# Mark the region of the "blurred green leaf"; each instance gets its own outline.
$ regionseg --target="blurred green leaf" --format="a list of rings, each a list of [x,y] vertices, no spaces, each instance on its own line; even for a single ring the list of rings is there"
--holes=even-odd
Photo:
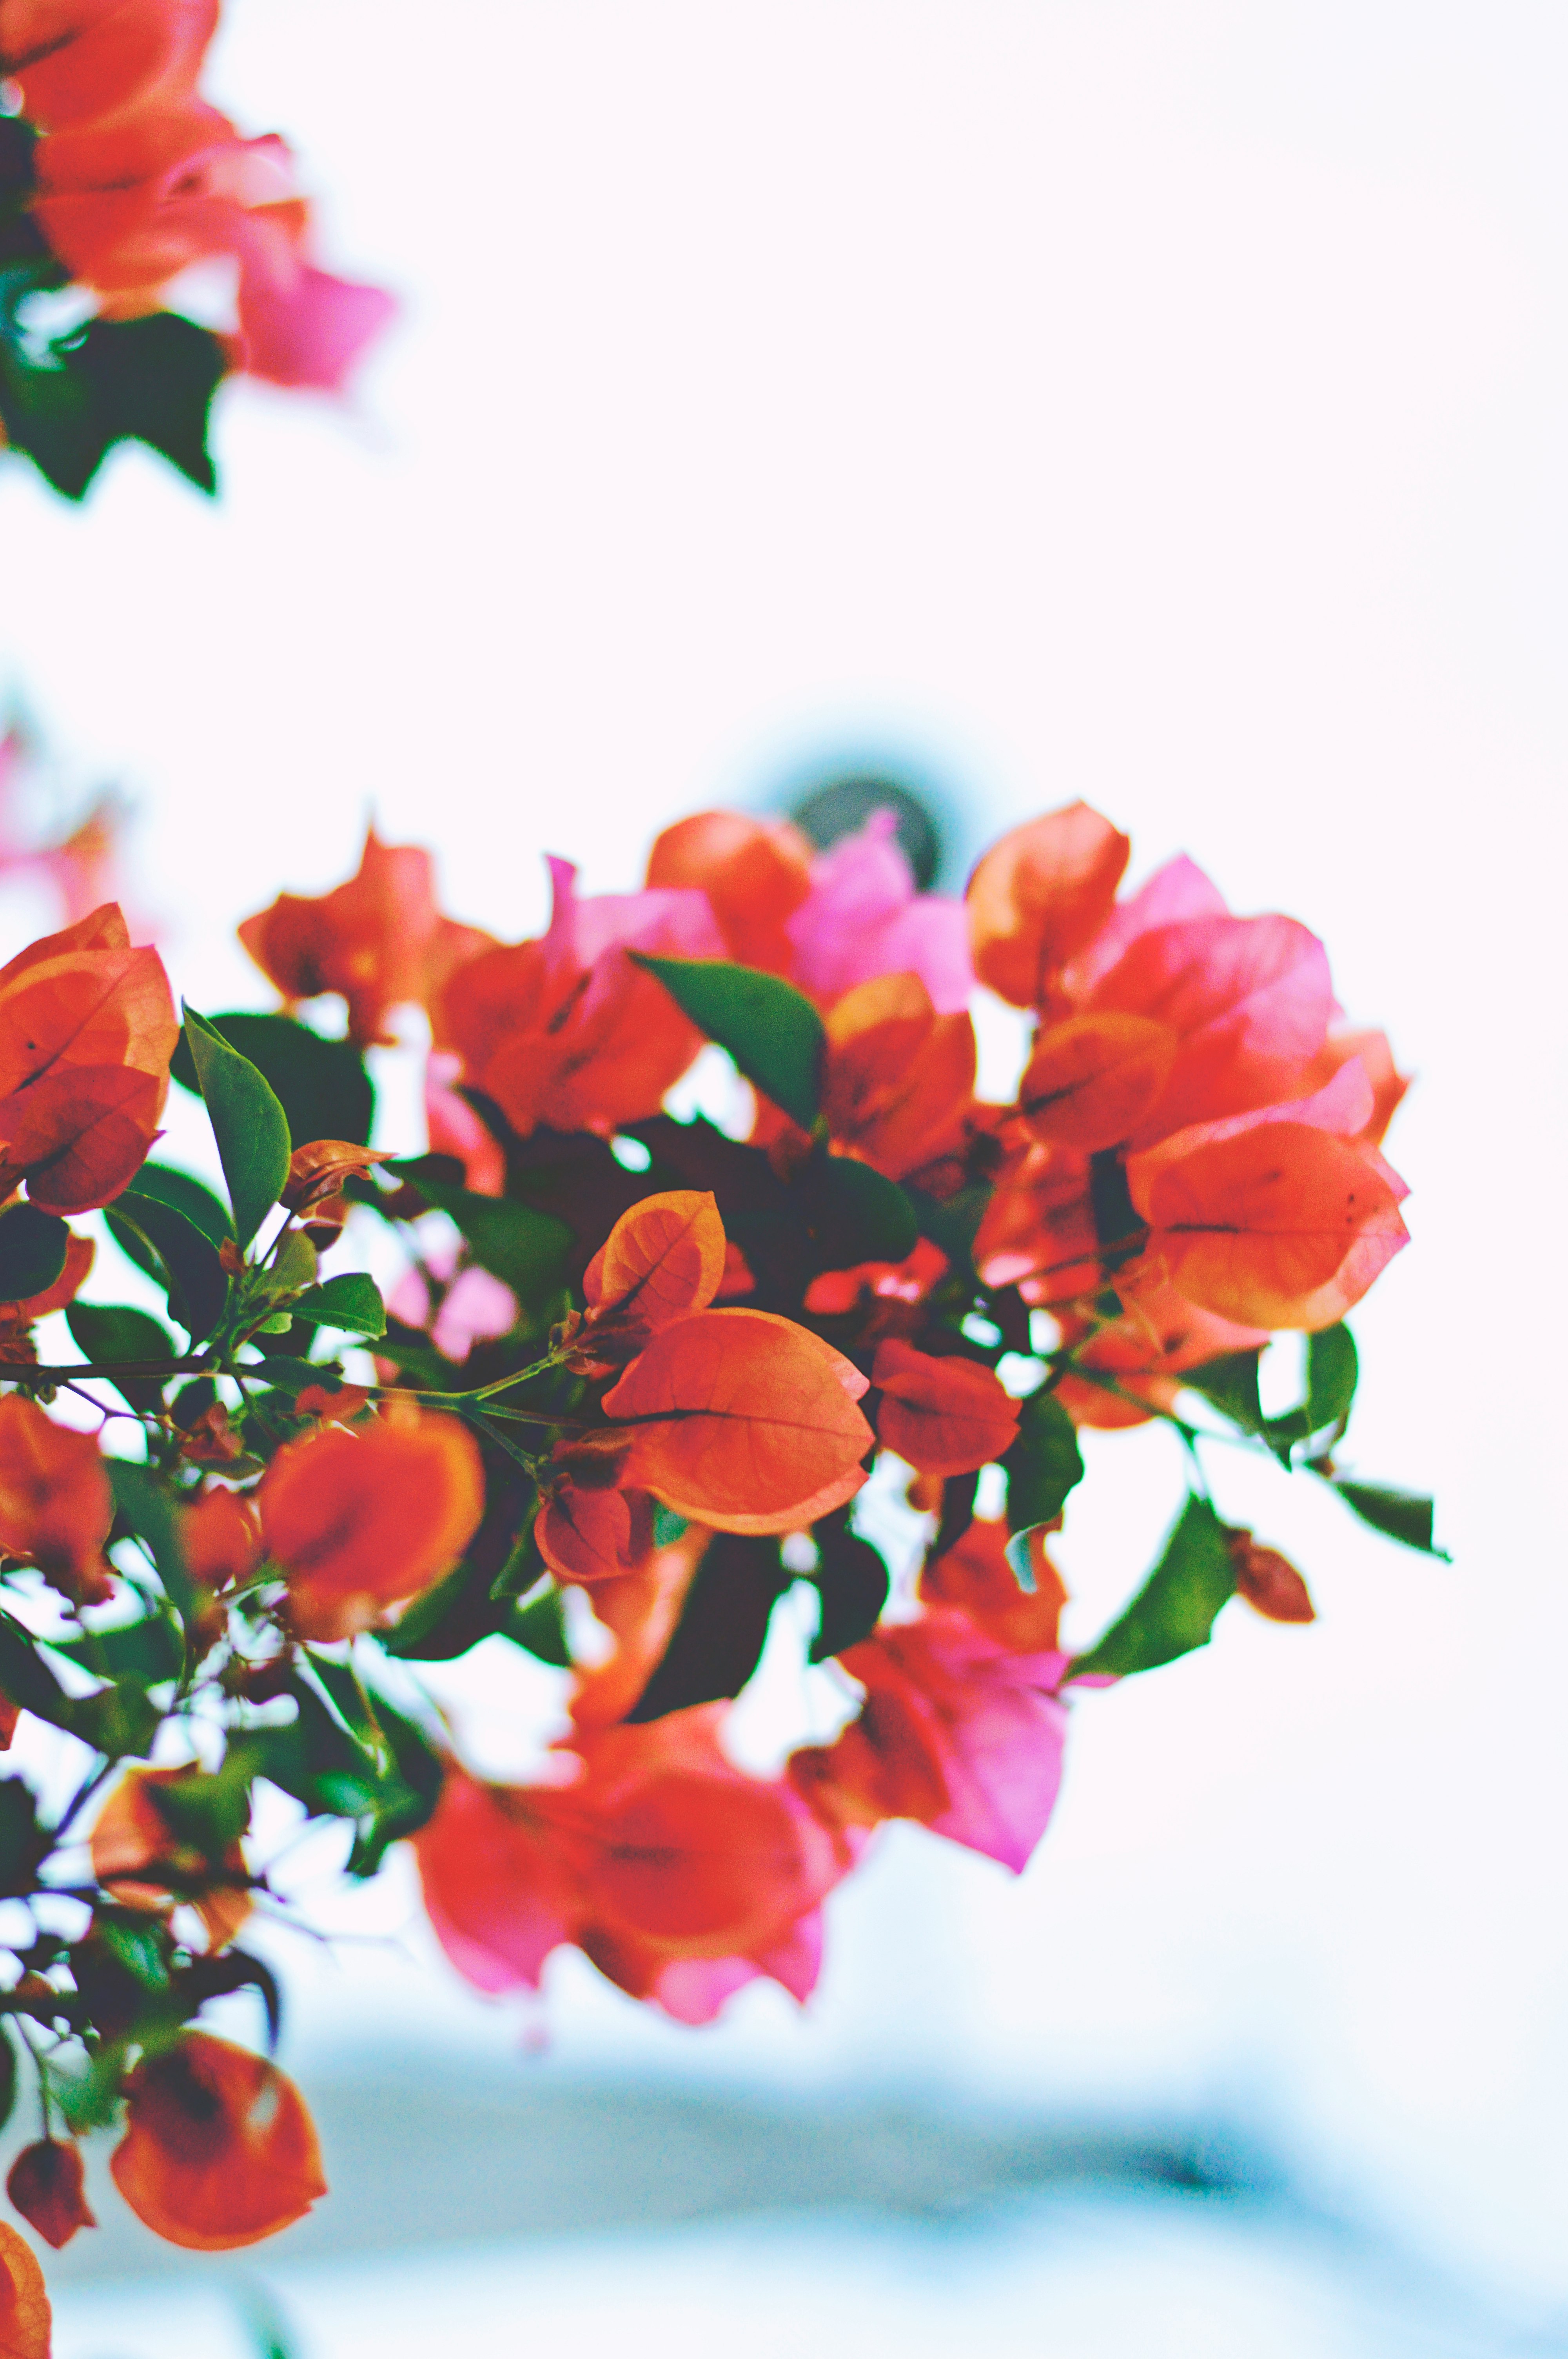
[[[804,1206],[816,1252],[826,1268],[843,1269],[871,1261],[900,1263],[914,1249],[919,1234],[914,1209],[902,1187],[871,1167],[851,1158],[814,1154],[797,1175],[795,1184]]]
[[[32,338],[18,326],[18,304],[31,293],[60,285],[64,275],[49,260],[0,272],[0,418],[11,446],[27,452],[54,489],[73,501],[82,498],[108,451],[120,440],[139,439],[166,457],[200,490],[212,494],[216,479],[206,442],[211,399],[229,363],[216,336],[177,314],[157,311],[128,321],[95,319],[44,343]]]
[[[184,1624],[189,1624],[201,1603],[188,1571],[178,1509],[166,1488],[149,1468],[121,1460],[106,1460],[119,1520],[142,1542],[150,1556],[167,1596]]]
[[[411,1184],[427,1201],[453,1219],[476,1262],[508,1285],[526,1310],[535,1312],[562,1288],[574,1237],[566,1223],[512,1200],[481,1195],[453,1184],[444,1174],[449,1158],[422,1158],[398,1162],[386,1167],[398,1178]]]
[[[1223,1527],[1209,1501],[1190,1495],[1156,1565],[1138,1595],[1092,1649],[1074,1661],[1070,1675],[1074,1680],[1092,1674],[1126,1676],[1162,1666],[1209,1642],[1215,1618],[1235,1591],[1235,1575]]]
[[[738,1696],[757,1668],[766,1641],[774,1604],[795,1578],[783,1565],[776,1538],[747,1537],[718,1532],[708,1543],[687,1593],[683,1611],[665,1653],[634,1706],[623,1715],[628,1723],[644,1723],[687,1706]]]
[[[24,1300],[43,1293],[53,1286],[64,1269],[70,1232],[66,1222],[23,1201],[0,1214],[0,1304]]]
[[[502,1634],[542,1662],[557,1669],[571,1669],[572,1659],[566,1630],[561,1593],[553,1583],[543,1593],[514,1608],[502,1626]]]
[[[1336,1475],[1328,1478],[1332,1486],[1361,1519],[1379,1532],[1416,1550],[1451,1562],[1449,1552],[1437,1548],[1433,1543],[1434,1502],[1431,1497],[1390,1486],[1374,1485]]]
[[[384,1336],[386,1325],[385,1310],[379,1289],[366,1274],[351,1272],[335,1276],[296,1299],[290,1307],[294,1317],[308,1322],[373,1338]]]
[[[1035,1580],[1029,1554],[1029,1537],[1038,1527],[1053,1523],[1085,1472],[1076,1430],[1054,1393],[1038,1391],[1022,1401],[1017,1436],[1000,1460],[1007,1478],[1008,1559],[1023,1590],[1032,1591]]]
[[[657,977],[690,1020],[708,1037],[728,1051],[740,1071],[805,1130],[811,1130],[817,1120],[826,1037],[819,1014],[804,995],[774,974],[729,962],[660,957],[632,951],[633,961]]]
[[[874,1628],[889,1598],[890,1578],[887,1564],[875,1546],[830,1520],[816,1526],[813,1535],[818,1552],[818,1564],[809,1577],[821,1600],[818,1629],[809,1649],[809,1660],[817,1664],[838,1655],[867,1637]]]

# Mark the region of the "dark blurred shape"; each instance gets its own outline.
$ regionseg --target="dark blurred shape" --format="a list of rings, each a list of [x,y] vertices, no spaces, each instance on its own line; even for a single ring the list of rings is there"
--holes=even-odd
[[[819,849],[826,850],[843,837],[859,830],[877,810],[891,810],[896,817],[898,842],[908,860],[919,890],[930,890],[938,872],[944,849],[938,824],[926,801],[908,787],[888,775],[870,771],[851,773],[828,780],[795,799],[788,807],[788,815]]]

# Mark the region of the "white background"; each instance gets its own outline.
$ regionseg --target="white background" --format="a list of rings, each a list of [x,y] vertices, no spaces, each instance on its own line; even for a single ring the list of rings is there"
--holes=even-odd
[[[321,201],[326,259],[398,289],[406,310],[345,411],[241,386],[222,397],[217,508],[141,453],[120,455],[79,515],[10,464],[0,472],[0,652],[72,779],[120,778],[140,806],[138,888],[181,987],[210,1006],[265,1000],[227,932],[282,885],[319,890],[349,872],[371,807],[390,836],[438,846],[450,909],[515,937],[539,919],[541,849],[575,855],[594,887],[633,884],[648,837],[679,809],[766,793],[816,757],[881,753],[933,776],[963,812],[962,861],[1000,825],[1083,793],[1133,831],[1140,868],[1187,848],[1243,910],[1282,906],[1323,932],[1351,1016],[1385,1023],[1420,1082],[1390,1139],[1416,1239],[1356,1319],[1367,1371],[1352,1442],[1360,1471],[1436,1491],[1452,1570],[1383,1545],[1271,1476],[1229,1477],[1224,1502],[1303,1562],[1323,1617],[1303,1634],[1228,1613],[1210,1652],[1079,1710],[1060,1818],[1023,1883],[906,1832],[837,1906],[820,2010],[802,2027],[760,1993],[704,2042],[650,2025],[568,1970],[556,1997],[558,2053],[659,2052],[701,2071],[897,2076],[1238,2117],[1266,2129],[1317,2182],[1542,2313],[1568,2300],[1568,1909],[1564,1906],[1562,1106],[1565,191],[1562,118],[1568,26],[1550,0],[789,0],[232,1],[212,82],[248,130],[284,129]],[[1158,1434],[1103,1443],[1063,1552],[1088,1627],[1134,1580],[1171,1506],[1175,1469]],[[390,2027],[438,1989],[439,2023],[506,2056],[512,2034],[449,1988],[366,1966]],[[319,2043],[363,2006],[320,1993],[305,2006]]]

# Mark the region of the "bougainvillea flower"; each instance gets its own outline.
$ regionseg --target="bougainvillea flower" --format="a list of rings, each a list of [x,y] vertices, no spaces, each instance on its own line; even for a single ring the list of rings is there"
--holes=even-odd
[[[1102,1246],[1094,1213],[1089,1159],[1076,1152],[1024,1141],[1010,1149],[998,1170],[993,1193],[980,1221],[972,1249],[975,1266],[987,1285],[997,1288],[1015,1286],[1032,1304],[1054,1305],[1098,1289],[1103,1283]]]
[[[602,1661],[578,1669],[570,1710],[573,1726],[589,1734],[622,1720],[639,1700],[663,1658],[678,1622],[691,1584],[713,1534],[707,1527],[693,1523],[620,1578],[595,1582],[590,1597],[595,1619],[614,1640],[614,1651]]]
[[[1291,1096],[1310,1097],[1323,1090],[1352,1060],[1358,1061],[1372,1091],[1371,1108],[1365,1126],[1355,1135],[1366,1145],[1381,1146],[1393,1115],[1411,1086],[1410,1077],[1399,1072],[1388,1038],[1381,1030],[1363,1029],[1329,1035],[1317,1057],[1300,1072]]]
[[[505,1157],[499,1141],[452,1084],[462,1071],[462,1060],[451,1051],[432,1050],[427,1063],[424,1097],[429,1151],[452,1157],[463,1166],[463,1185],[472,1193],[501,1196],[505,1187]]]
[[[1293,1076],[1323,1049],[1334,1000],[1326,954],[1317,939],[1292,919],[1269,916],[1248,919],[1219,916],[1160,927],[1141,933],[1094,989],[1088,1013],[1139,1016],[1169,1027],[1178,1039],[1164,1085],[1138,1125],[1133,1144],[1145,1147],[1186,1125],[1261,1107],[1289,1094]]]
[[[1028,1131],[1041,1140],[1089,1154],[1127,1141],[1162,1095],[1175,1057],[1179,1038],[1173,1027],[1141,1016],[1108,1013],[1068,1017],[1038,1036],[1019,1091],[1019,1109]]]
[[[871,1379],[882,1394],[876,1419],[879,1440],[922,1473],[943,1477],[963,1473],[1000,1459],[1016,1436],[1021,1408],[990,1369],[958,1356],[937,1358],[893,1337],[878,1345]]]
[[[1256,1542],[1249,1527],[1225,1527],[1225,1537],[1236,1579],[1237,1593],[1266,1618],[1287,1624],[1310,1624],[1317,1618],[1306,1582],[1295,1566],[1280,1551]]]
[[[940,1556],[928,1560],[920,1573],[919,1594],[923,1603],[961,1611],[988,1636],[1014,1653],[1054,1653],[1058,1647],[1060,1615],[1067,1598],[1065,1584],[1047,1553],[1042,1533],[1031,1535],[1030,1561],[1035,1585],[1032,1593],[1023,1592],[1005,1553],[1010,1535],[1004,1521],[975,1517],[958,1540]]]
[[[47,133],[129,114],[156,102],[189,95],[218,20],[218,0],[5,0],[0,10],[0,68],[17,83],[26,116]]]
[[[697,1055],[701,1038],[655,977],[631,962],[628,951],[692,957],[719,956],[725,947],[704,894],[685,888],[579,898],[571,864],[552,859],[553,912],[549,930],[538,940],[490,950],[456,967],[432,1005],[438,1046],[460,1053],[467,1083],[495,1102],[520,1136],[540,1125],[604,1133],[658,1112],[664,1095]]]
[[[114,1516],[113,1495],[95,1437],[54,1423],[35,1402],[16,1392],[0,1398],[0,1549],[22,1562],[35,1564],[53,1585],[73,1602],[98,1602],[112,1593],[103,1551]]]
[[[176,1767],[131,1767],[110,1792],[93,1826],[90,1847],[93,1875],[122,1906],[166,1916],[178,1901],[190,1901],[206,1930],[209,1949],[221,1950],[235,1938],[252,1911],[246,1862],[238,1841],[228,1846],[220,1863],[210,1862],[195,1846],[179,1839],[157,1804],[160,1791],[177,1788],[200,1773],[195,1764]],[[147,1880],[159,1870],[177,1886]]]
[[[119,908],[108,904],[76,924],[30,945],[0,971],[0,1196],[10,1192],[24,1176],[39,1208],[65,1215],[102,1206],[124,1190],[144,1161],[163,1108],[178,1025],[162,962],[152,949],[133,949]]]
[[[841,1657],[844,1669],[867,1690],[860,1714],[831,1746],[803,1749],[791,1758],[790,1774],[806,1799],[832,1822],[866,1826],[894,1816],[914,1818],[948,1838],[1021,1873],[1045,1829],[1059,1787],[1067,1714],[1055,1691],[1068,1659],[1058,1652],[1016,1653],[983,1632],[965,1613],[937,1608],[917,1622],[884,1627]]]
[[[7,2196],[16,2209],[55,2250],[62,2249],[81,2227],[95,2227],[98,2223],[85,2199],[83,2164],[77,2146],[49,2137],[24,2147],[12,2165],[5,2182]],[[7,2349],[4,2323],[0,2321],[0,2355]]]
[[[1138,892],[1119,902],[1084,946],[1068,959],[1054,975],[1049,998],[1054,1012],[1066,1013],[1085,1007],[1099,982],[1142,934],[1164,926],[1228,914],[1223,895],[1190,859],[1180,854],[1154,873]]]
[[[910,1255],[899,1263],[875,1262],[861,1264],[841,1271],[824,1272],[811,1281],[804,1299],[805,1309],[816,1315],[845,1314],[854,1310],[865,1295],[890,1304],[917,1305],[925,1301],[949,1271],[948,1258],[933,1242],[922,1236]]]
[[[605,1415],[633,1430],[627,1476],[680,1514],[726,1531],[774,1534],[803,1527],[852,1497],[866,1479],[860,1462],[872,1444],[871,1430],[856,1406],[868,1382],[854,1365],[812,1332],[772,1313],[738,1309],[695,1311],[662,1329],[604,1399]]]
[[[187,1570],[192,1580],[214,1593],[249,1580],[261,1560],[262,1543],[258,1515],[251,1499],[219,1484],[186,1508],[181,1519],[181,1534]]]
[[[714,1198],[708,1191],[674,1190],[649,1196],[620,1217],[606,1242],[588,1266],[581,1284],[589,1309],[585,1324],[601,1343],[610,1328],[626,1341],[643,1341],[679,1316],[708,1307],[725,1275],[727,1239]]]
[[[401,1402],[396,1421],[384,1418],[361,1430],[333,1425],[277,1452],[257,1493],[267,1554],[282,1567],[287,1584],[290,1623],[301,1636],[317,1640],[345,1638],[372,1626],[395,1604],[425,1590],[452,1567],[471,1538],[484,1508],[483,1473],[471,1432],[454,1417],[408,1410]]]
[[[938,1015],[925,984],[914,973],[879,976],[849,991],[828,1012],[821,1108],[833,1141],[889,1176],[899,1180],[961,1147],[975,1082],[976,1042],[968,1013]]]
[[[1110,1430],[1140,1424],[1157,1411],[1173,1407],[1183,1373],[1223,1355],[1259,1349],[1268,1341],[1268,1331],[1227,1321],[1184,1299],[1169,1282],[1157,1257],[1117,1277],[1120,1311],[1108,1320],[1101,1313],[1093,1321],[1059,1311],[1063,1343],[1077,1347],[1075,1367],[1057,1385],[1055,1396],[1076,1424]]]
[[[917,893],[908,862],[897,842],[895,814],[881,810],[813,862],[810,893],[788,920],[785,929],[792,948],[792,978],[800,989],[822,1006],[830,1006],[854,986],[885,974],[910,973],[921,979],[936,1010],[946,1015],[967,1010],[973,985],[963,904],[946,896]]]
[[[7,2223],[0,2222],[0,2359],[49,2359],[52,2347],[52,2315],[40,2265],[25,2238]]]
[[[805,1925],[849,1862],[849,1846],[821,1823],[784,1782],[746,1777],[726,1760],[716,1739],[723,1707],[698,1707],[640,1727],[617,1727],[579,1743],[584,1772],[570,1787],[484,1788],[454,1768],[434,1817],[414,1843],[431,1924],[458,1969],[486,1991],[537,1986],[546,1957],[563,1941],[575,1941],[612,1981],[687,2021],[708,2020],[740,1983],[768,1973],[803,1998],[814,1979],[817,1943]]]
[[[728,956],[740,963],[787,974],[795,956],[785,926],[811,891],[813,850],[809,841],[789,822],[762,821],[733,812],[697,813],[675,824],[657,838],[650,854],[645,882],[651,888],[696,887],[705,892],[722,934]]]
[[[1405,1187],[1379,1153],[1357,1137],[1370,1118],[1372,1090],[1356,1060],[1315,1097],[1184,1131],[1128,1162],[1128,1184],[1134,1207],[1150,1226],[1150,1243],[1178,1294],[1223,1318],[1263,1329],[1317,1329],[1337,1322],[1409,1239],[1398,1208]]]
[[[170,2242],[193,2250],[223,2251],[256,2243],[300,2217],[327,2191],[315,2130],[299,2093],[288,2079],[265,2060],[211,2035],[188,2030],[170,2049],[144,2057],[125,2083],[127,2127],[109,2166],[120,2192],[145,2224]]]
[[[341,994],[347,1003],[349,1037],[360,1045],[387,1039],[386,1020],[395,1006],[426,1000],[430,960],[442,922],[436,905],[432,856],[421,848],[384,844],[371,828],[356,876],[320,897],[282,894],[265,910],[240,924],[240,941],[290,1006],[327,992]]]
[[[534,1525],[534,1538],[545,1562],[564,1582],[594,1582],[623,1576],[645,1560],[653,1547],[652,1506],[645,1494],[636,1491],[586,1488],[568,1480],[560,1484],[544,1501]]]
[[[1130,842],[1098,813],[1080,800],[1010,832],[981,858],[966,890],[969,946],[976,977],[1005,1000],[1019,1007],[1047,1007],[1053,973],[1087,946],[1108,916],[1130,852]]]

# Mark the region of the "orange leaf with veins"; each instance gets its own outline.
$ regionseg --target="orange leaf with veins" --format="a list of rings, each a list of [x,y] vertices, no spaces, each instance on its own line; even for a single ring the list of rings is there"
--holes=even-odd
[[[1040,1034],[1019,1091],[1019,1109],[1030,1132],[1040,1140],[1090,1154],[1127,1139],[1161,1094],[1175,1055],[1178,1037],[1169,1027],[1141,1016],[1108,1013],[1070,1017]]]
[[[977,978],[1008,1002],[1025,1008],[1044,1005],[1053,973],[1087,945],[1109,913],[1130,852],[1130,839],[1081,800],[1012,830],[980,858],[967,890],[971,954]]]
[[[25,2238],[7,2223],[0,2222],[0,2359],[49,2359],[52,2345],[52,2315],[40,2265]]]
[[[633,1427],[627,1476],[677,1512],[719,1529],[752,1534],[779,1533],[805,1526],[852,1496],[865,1482],[860,1461],[872,1445],[871,1430],[856,1406],[867,1381],[852,1364],[811,1332],[775,1314],[740,1309],[695,1311],[662,1329],[603,1401],[606,1415]]]
[[[614,1316],[616,1324],[651,1333],[687,1312],[706,1308],[717,1291],[725,1273],[727,1238],[711,1192],[676,1190],[648,1197],[622,1214],[585,1272],[583,1283],[590,1326]]]
[[[1016,1436],[1021,1408],[991,1371],[960,1357],[937,1358],[893,1337],[878,1345],[871,1378],[884,1395],[877,1413],[878,1440],[923,1473],[946,1476],[971,1472],[1000,1458]]]

